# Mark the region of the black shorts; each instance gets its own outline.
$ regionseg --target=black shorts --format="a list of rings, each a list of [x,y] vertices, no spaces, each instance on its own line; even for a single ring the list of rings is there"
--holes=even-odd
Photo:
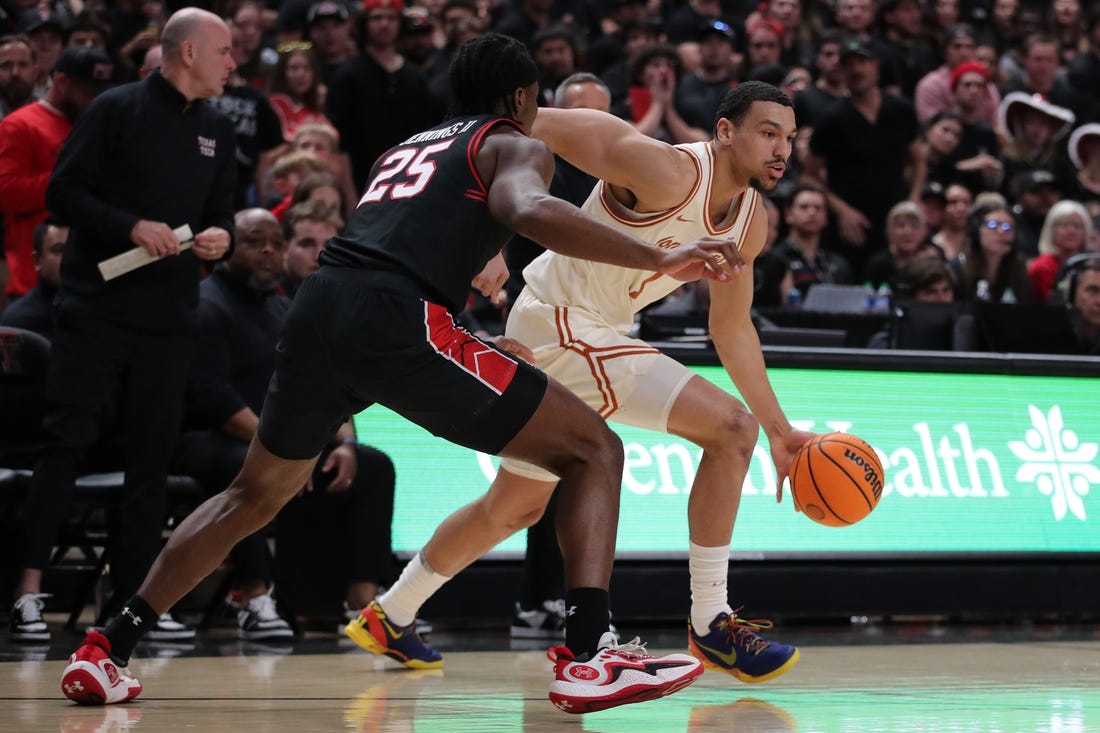
[[[266,449],[284,459],[303,460],[318,455],[343,422],[377,402],[440,437],[478,451],[497,454],[512,440],[539,407],[547,387],[547,377],[533,366],[482,341],[457,325],[447,309],[423,299],[402,276],[390,273],[324,267],[304,282],[289,312],[277,348],[276,366],[260,417],[258,437]]]

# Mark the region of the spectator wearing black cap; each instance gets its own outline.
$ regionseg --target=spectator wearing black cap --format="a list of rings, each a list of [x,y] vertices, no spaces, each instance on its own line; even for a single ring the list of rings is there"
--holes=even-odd
[[[736,60],[733,54],[735,39],[733,29],[723,21],[716,20],[705,23],[699,30],[697,37],[700,53],[700,66],[696,71],[687,74],[681,79],[678,94],[678,104],[688,124],[706,130],[712,129],[715,123],[718,107],[728,91],[737,83]]]
[[[331,80],[327,97],[326,114],[338,131],[342,148],[349,155],[355,187],[360,191],[364,189],[370,169],[380,154],[417,131],[430,127],[438,121],[437,109],[428,93],[425,77],[397,51],[403,0],[365,0],[366,25],[363,40],[364,51],[339,68]]]
[[[722,20],[728,23],[732,23],[732,18],[724,17],[720,0],[688,0],[688,2],[680,6],[669,14],[665,24],[665,29],[668,42],[675,45],[695,40],[700,26],[709,21]]]
[[[60,15],[43,10],[40,6],[24,11],[19,17],[18,30],[30,39],[36,53],[38,72],[35,88],[35,96],[41,98],[45,93],[50,74],[59,55],[64,47],[64,35],[65,25]]]
[[[37,275],[33,254],[33,231],[47,216],[46,187],[63,143],[70,133],[74,120],[99,92],[109,86],[113,68],[105,52],[89,48],[68,48],[59,55],[51,75],[51,84],[44,98],[38,102],[20,108],[0,122],[0,212],[4,215],[5,255],[11,273],[6,292],[12,296],[24,295],[35,286]]]
[[[916,86],[914,99],[917,116],[921,123],[925,123],[938,112],[952,107],[954,101],[951,86],[951,77],[954,69],[962,63],[975,60],[976,36],[972,27],[963,23],[957,23],[947,28],[942,43],[944,62],[941,66],[925,75]],[[981,100],[976,116],[981,119],[993,119],[1001,100],[1001,94],[991,82],[986,85],[986,93]]]
[[[337,70],[346,62],[355,57],[356,51],[351,34],[352,29],[349,11],[344,4],[335,0],[323,0],[310,6],[305,17],[305,33],[321,66],[321,77],[326,85],[331,84]],[[293,44],[285,47],[290,48]]]
[[[309,23],[308,18],[309,12],[314,5],[322,0],[285,0],[279,4],[276,21],[274,26],[278,43],[281,44],[307,40]],[[360,5],[355,3],[350,0],[333,0],[343,6],[349,18]]]
[[[400,52],[408,61],[422,72],[426,78],[431,78],[438,71],[435,67],[436,60],[435,33],[435,22],[429,12],[424,7],[414,6],[405,9],[402,15],[402,25],[398,43]]]
[[[846,246],[841,250],[858,278],[868,257],[885,246],[885,221],[888,210],[902,199],[918,200],[925,181],[925,163],[919,142],[916,116],[909,101],[882,91],[878,85],[878,62],[867,41],[852,37],[841,48],[841,61],[850,95],[828,108],[814,129],[804,165],[804,176],[829,190],[829,206],[836,215],[840,238]]]
[[[1039,255],[1039,240],[1043,224],[1049,211],[1063,196],[1055,176],[1049,171],[1042,169],[1029,169],[1016,174],[1008,183],[1013,203],[1012,212],[1015,217],[1017,251],[1027,259]]]

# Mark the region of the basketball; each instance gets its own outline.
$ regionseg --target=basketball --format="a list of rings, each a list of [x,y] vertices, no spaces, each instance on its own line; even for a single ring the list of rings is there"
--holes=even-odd
[[[806,443],[796,455],[789,474],[790,484],[796,507],[809,518],[822,525],[837,527],[848,526],[865,518],[877,505],[883,489],[884,472],[878,457],[870,445],[856,436],[844,433],[834,432],[817,436]]]

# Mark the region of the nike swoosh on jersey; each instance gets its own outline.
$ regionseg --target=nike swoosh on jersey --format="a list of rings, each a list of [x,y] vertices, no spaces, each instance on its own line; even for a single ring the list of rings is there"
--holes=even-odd
[[[688,219],[683,218],[680,214],[676,216],[676,221],[682,222],[685,223],[694,223],[694,220]]]

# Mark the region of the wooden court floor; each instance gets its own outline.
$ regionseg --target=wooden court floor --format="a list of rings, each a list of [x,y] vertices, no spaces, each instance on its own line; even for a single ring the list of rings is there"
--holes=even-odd
[[[230,637],[175,657],[170,649],[147,649],[130,666],[146,687],[137,703],[85,709],[68,703],[57,692],[63,654],[77,639],[64,634],[47,650],[0,648],[0,731],[81,733],[242,732],[252,733],[317,732],[405,733],[590,731],[612,733],[735,731],[741,733],[833,732],[840,733],[1100,733],[1100,628],[1067,633],[933,633],[926,629],[914,633],[846,634],[788,634],[783,638],[800,644],[803,658],[787,676],[761,685],[747,685],[719,673],[707,671],[694,686],[667,698],[582,716],[562,714],[545,697],[550,674],[543,650],[508,651],[506,639],[472,644],[466,635],[441,633],[432,638],[446,658],[443,671],[411,672],[333,639],[297,641],[289,655],[245,646]],[[651,634],[650,647],[658,651],[676,650],[678,633]]]

